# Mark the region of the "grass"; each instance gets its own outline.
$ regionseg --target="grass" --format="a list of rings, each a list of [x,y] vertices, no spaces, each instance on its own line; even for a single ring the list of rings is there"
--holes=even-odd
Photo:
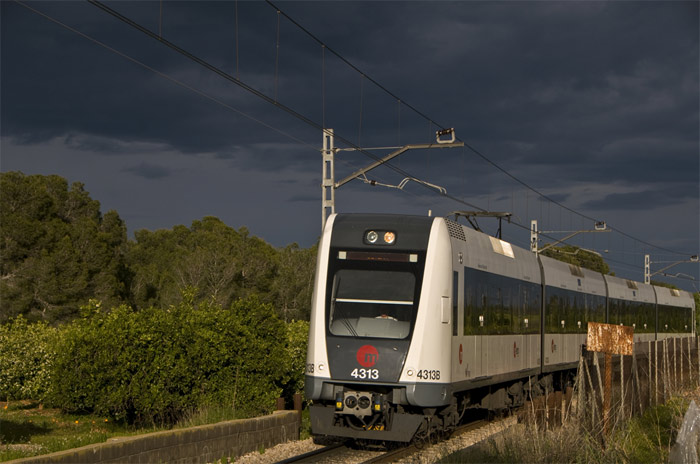
[[[311,437],[311,425],[309,408],[307,407],[302,409],[301,423],[300,426],[300,440],[304,440]]]
[[[690,400],[676,396],[665,404],[650,408],[641,416],[633,418],[626,422],[617,424],[611,438],[604,444],[597,431],[589,430],[575,418],[571,418],[561,427],[546,432],[524,424],[519,424],[488,440],[481,444],[445,457],[441,462],[448,463],[553,463],[557,462],[580,463],[635,463],[666,462]]]
[[[7,403],[0,403],[0,462],[61,451],[96,443],[101,443],[112,437],[130,436],[168,429],[164,427],[138,428],[93,415],[71,415],[63,414],[57,409],[40,408],[38,402],[26,401],[16,401]],[[208,424],[236,418],[234,412],[229,409],[210,407],[190,414],[174,427],[180,428]]]
[[[65,415],[54,409],[41,409],[38,403],[29,401],[2,403],[0,407],[0,461],[4,461],[54,452],[104,441],[113,436],[119,436],[136,433],[105,418],[85,415]]]
[[[238,419],[244,419],[250,417],[249,415],[242,415],[230,407],[226,407],[219,405],[213,405],[211,406],[206,406],[195,410],[188,414],[177,423],[173,428],[185,428],[216,423],[226,421]]]
[[[163,430],[167,428],[136,428],[114,422],[107,418],[90,415],[64,415],[57,409],[41,408],[37,402],[29,401],[12,401],[8,403],[0,403],[0,462],[56,452],[102,442],[112,437],[129,436]],[[185,428],[243,418],[232,409],[218,406],[210,406],[191,412],[173,428]],[[310,422],[308,408],[302,414],[301,439],[309,438],[310,434]]]

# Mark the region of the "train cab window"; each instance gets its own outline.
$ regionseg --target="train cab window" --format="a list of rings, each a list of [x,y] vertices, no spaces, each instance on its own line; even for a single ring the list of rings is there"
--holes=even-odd
[[[362,269],[338,269],[333,278],[329,317],[329,329],[331,334],[340,336],[390,338],[403,339],[409,335],[414,317],[414,299],[416,292],[416,277],[412,272],[396,270]]]

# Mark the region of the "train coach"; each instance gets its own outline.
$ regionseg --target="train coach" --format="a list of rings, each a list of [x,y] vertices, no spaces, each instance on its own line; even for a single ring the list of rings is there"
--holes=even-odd
[[[604,275],[533,253],[441,217],[362,214],[330,215],[320,241],[312,306],[304,392],[310,401],[312,434],[375,441],[405,442],[454,429],[467,408],[501,410],[522,404],[527,397],[549,390],[573,376],[590,321],[634,326],[636,341],[694,335],[694,301],[691,294]]]

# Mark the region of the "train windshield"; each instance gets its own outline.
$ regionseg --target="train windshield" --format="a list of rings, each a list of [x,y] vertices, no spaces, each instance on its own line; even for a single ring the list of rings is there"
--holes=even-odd
[[[379,266],[373,265],[360,268],[351,268],[337,269],[333,276],[330,302],[329,327],[331,334],[339,336],[370,337],[403,339],[409,336],[417,304],[417,278],[413,271],[403,266]]]

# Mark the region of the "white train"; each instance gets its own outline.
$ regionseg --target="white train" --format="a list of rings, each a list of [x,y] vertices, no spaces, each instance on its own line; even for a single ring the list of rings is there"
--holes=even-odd
[[[403,442],[454,428],[466,408],[502,409],[521,404],[527,396],[570,380],[586,338],[588,321],[634,326],[635,341],[694,336],[694,299],[688,292],[653,286],[601,274],[536,254],[443,218],[390,215],[350,214],[330,216],[320,241],[310,325],[305,392],[310,401],[312,434],[360,439]]]

